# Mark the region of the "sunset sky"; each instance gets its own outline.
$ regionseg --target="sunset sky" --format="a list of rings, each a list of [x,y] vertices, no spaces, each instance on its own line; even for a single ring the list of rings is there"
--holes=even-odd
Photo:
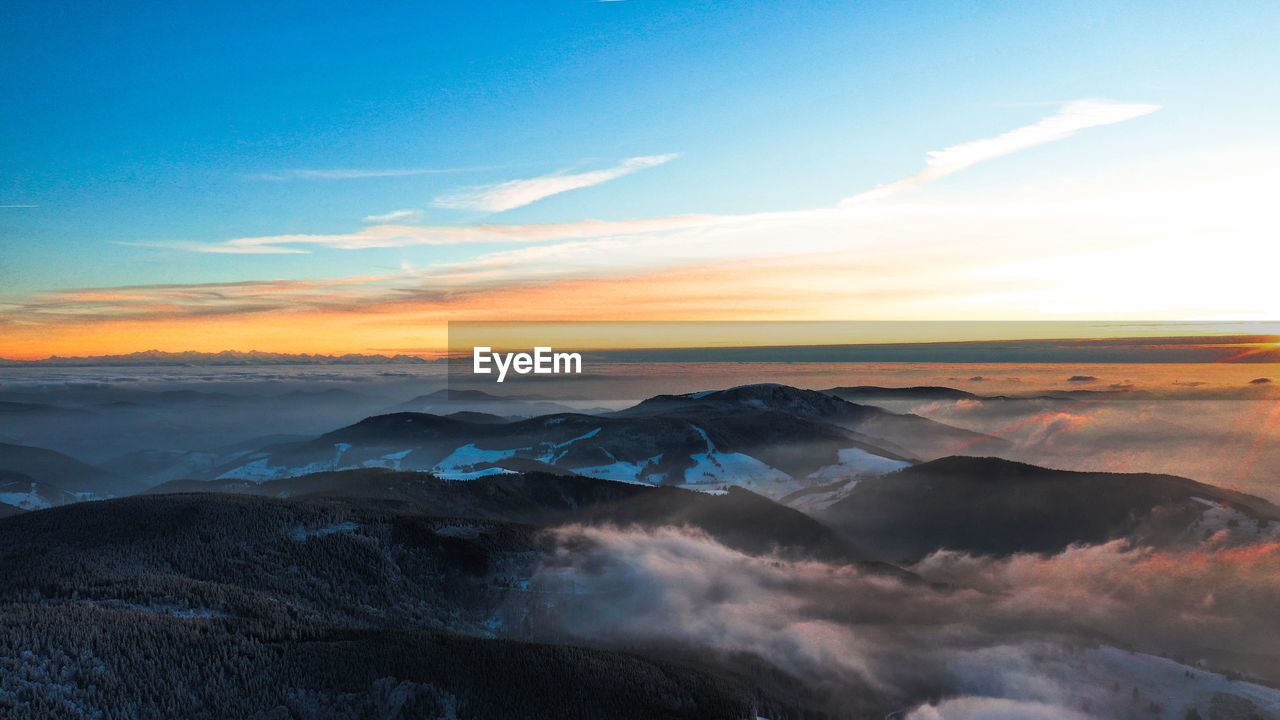
[[[336,4],[210,5],[7,3],[0,31],[0,357],[21,358],[139,351],[426,352],[443,347],[447,320],[1062,320],[1273,320],[1279,318],[1280,189],[1280,6],[1275,3],[765,3],[616,0],[607,2]]]

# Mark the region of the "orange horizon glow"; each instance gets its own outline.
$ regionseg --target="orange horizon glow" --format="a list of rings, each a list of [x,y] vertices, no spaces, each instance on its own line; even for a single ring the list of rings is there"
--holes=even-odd
[[[865,342],[918,342],[1063,338],[1061,324],[1045,323],[1045,315],[1029,308],[994,319],[983,337],[959,334],[950,324],[972,320],[982,306],[966,301],[965,287],[940,281],[927,292],[918,282],[886,283],[883,268],[874,263],[839,261],[808,256],[689,266],[607,278],[554,280],[407,299],[376,286],[383,278],[352,278],[329,281],[276,281],[244,285],[246,310],[212,314],[182,305],[182,293],[203,290],[202,286],[174,290],[166,285],[158,298],[148,295],[148,287],[67,291],[74,302],[122,303],[131,316],[82,318],[72,314],[0,324],[0,357],[19,360],[121,354],[153,350],[172,352],[256,351],[281,353],[414,355],[432,357],[447,353],[449,321],[580,323],[727,321],[788,322],[784,337],[762,343],[761,336],[706,340],[695,335],[681,339],[611,333],[603,344],[579,343],[579,347],[617,348],[842,344],[848,340],[802,330],[805,322],[886,321],[881,336],[860,339]],[[1165,325],[1106,327],[1107,319],[1065,321],[1076,338],[1166,336],[1180,318],[1147,318]],[[546,344],[531,336],[511,340],[510,347]],[[268,310],[255,310],[254,301],[286,297]],[[1257,334],[1235,328],[1230,334]]]

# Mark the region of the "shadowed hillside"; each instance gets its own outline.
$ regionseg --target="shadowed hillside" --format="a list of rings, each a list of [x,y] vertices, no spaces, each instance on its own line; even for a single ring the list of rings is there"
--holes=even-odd
[[[736,487],[717,495],[672,488],[660,488],[581,477],[538,473],[494,475],[467,481],[444,480],[429,474],[372,469],[310,475],[255,484],[239,481],[182,481],[159,486],[150,493],[197,492],[230,492],[282,498],[307,499],[337,498],[363,506],[413,512],[428,516],[482,518],[497,521],[542,525],[573,523],[635,525],[643,527],[686,526],[698,529],[731,547],[754,553],[773,552],[845,562],[858,562],[863,556],[820,522],[800,512]]]
[[[912,561],[941,548],[996,555],[1024,552],[1055,553],[1072,544],[1095,544],[1121,538],[1144,544],[1197,543],[1220,531],[1247,541],[1264,539],[1276,530],[1280,509],[1264,500],[1175,476],[1146,474],[1087,473],[1055,470],[993,458],[949,457],[858,482],[846,496],[819,514],[822,519],[878,558]]]

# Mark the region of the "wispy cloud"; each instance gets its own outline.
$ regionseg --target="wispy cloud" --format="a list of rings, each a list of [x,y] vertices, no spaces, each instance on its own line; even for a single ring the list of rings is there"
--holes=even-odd
[[[329,169],[290,169],[254,174],[250,176],[254,179],[269,181],[315,180],[344,180],[399,177],[465,172],[471,168],[409,168],[373,169],[331,168]]]
[[[444,291],[452,298],[536,283],[600,281],[588,295],[595,304],[603,294],[628,297],[626,306],[664,307],[623,279],[657,273],[669,279],[681,268],[699,268],[671,297],[686,298],[727,260],[764,262],[764,269],[737,270],[751,300],[712,284],[714,296],[701,297],[705,308],[744,308],[771,289],[773,306],[814,313],[816,307],[805,304],[805,293],[820,293],[833,308],[851,277],[858,277],[859,302],[892,297],[899,305],[915,293],[964,295],[963,276],[950,288],[945,277],[967,273],[968,261],[986,268],[990,260],[965,257],[972,250],[933,237],[935,220],[923,221],[917,209],[868,202],[966,169],[978,163],[1071,136],[1086,128],[1116,123],[1155,111],[1154,105],[1082,100],[1065,106],[1053,116],[1010,132],[929,153],[928,167],[915,175],[850,198],[836,207],[731,215],[691,215],[531,224],[414,225],[418,211],[404,209],[364,218],[370,225],[347,233],[250,236],[213,243],[154,243],[159,247],[204,253],[237,254],[307,253],[314,247],[349,250],[466,244],[523,245],[498,249],[417,270],[406,268],[395,278],[360,279],[339,289],[298,286],[298,294],[288,297],[273,292],[269,302],[254,284],[208,294],[202,289],[178,300],[169,287],[137,304],[96,294],[92,297],[49,296],[15,314],[31,318],[121,312],[131,315],[278,310],[294,307],[380,307],[418,301]],[[631,159],[610,170],[518,181],[488,188],[493,207],[592,184],[668,161],[673,155]],[[987,238],[984,249],[1013,264],[1032,251],[1015,239],[1029,232],[1000,212],[1000,232],[994,234],[984,209],[969,202],[949,227],[952,232]],[[902,238],[910,236],[921,267],[947,267],[950,273],[895,273],[885,271],[901,260]],[[1027,288],[988,269],[982,283],[986,292],[1026,293]],[[805,254],[826,258],[822,265],[780,275],[780,258]],[[858,265],[834,271],[840,257],[857,247]],[[780,237],[794,238],[794,242],[778,243]]]
[[[156,320],[238,315],[282,311],[314,311],[344,307],[376,297],[386,300],[389,289],[403,280],[403,276],[361,276],[320,280],[268,280],[183,284],[163,284],[58,290],[42,293],[23,303],[10,304],[0,316],[0,322],[47,323],[146,319]]]
[[[880,186],[843,200],[841,205],[845,206],[879,199],[935,181],[983,162],[1070,137],[1085,129],[1119,123],[1152,113],[1160,109],[1159,105],[1140,103],[1125,103],[1100,100],[1081,100],[1068,103],[1056,114],[1029,125],[992,137],[968,142],[929,152],[926,168],[918,173]]]
[[[297,254],[308,254],[309,251],[297,248],[265,245],[241,244],[235,240],[222,243],[206,243],[182,241],[175,242],[155,241],[109,241],[113,244],[130,247],[151,248],[177,250],[200,253],[238,255]]]
[[[711,319],[729,314],[741,318],[763,319],[815,312],[847,296],[863,304],[888,293],[898,297],[896,289],[873,285],[886,276],[882,269],[833,263],[829,257],[810,261],[716,262],[703,265],[602,274],[598,268],[584,268],[584,273],[565,275],[566,264],[585,251],[598,256],[618,249],[617,241],[592,241],[525,248],[526,253],[496,254],[468,263],[440,264],[418,269],[405,265],[396,273],[308,280],[269,280],[70,289],[42,292],[17,303],[0,303],[0,329],[35,344],[47,344],[51,333],[82,327],[87,323],[189,321],[250,315],[260,316],[240,330],[248,333],[255,322],[295,330],[309,315],[343,313],[346,323],[357,317],[367,333],[372,325],[385,324],[373,333],[387,343],[417,323],[438,323],[462,315],[471,319],[507,319],[515,306],[530,319],[610,319],[623,312],[638,318]],[[820,299],[812,293],[823,271],[839,273],[840,282],[824,287]],[[937,297],[945,297],[947,290],[931,282],[927,289]],[[731,289],[714,280],[734,280]]]
[[[754,225],[802,225],[816,221],[831,222],[833,214],[845,217],[851,212],[865,212],[870,203],[932,182],[978,164],[1051,142],[1068,138],[1082,130],[1126,121],[1159,110],[1158,105],[1083,99],[1063,105],[1057,114],[998,136],[972,141],[929,153],[925,170],[845,199],[836,206],[778,212],[731,215],[685,215],[610,221],[589,220],[542,224],[504,224],[492,223],[458,226],[425,226],[398,224],[417,218],[409,209],[365,217],[365,223],[379,223],[353,232],[328,234],[295,234],[236,238],[218,243],[160,243],[155,245],[196,252],[227,254],[302,254],[310,246],[350,250],[473,243],[530,243],[602,239]],[[595,185],[672,160],[676,154],[631,158],[610,169],[574,174],[558,174],[467,189],[435,199],[436,206],[497,211],[518,207],[561,192]]]
[[[435,206],[443,208],[499,212],[527,205],[547,197],[573,190],[595,186],[639,171],[666,163],[679,156],[675,153],[662,155],[642,156],[630,158],[611,168],[581,173],[557,173],[533,178],[513,180],[495,184],[470,187],[437,197],[433,202]]]
[[[393,278],[332,288],[299,288],[292,297],[249,286],[175,298],[169,289],[136,304],[109,296],[19,296],[24,305],[0,306],[0,333],[6,345],[33,354],[57,350],[86,352],[85,337],[121,350],[163,333],[172,349],[229,336],[280,348],[279,333],[295,338],[294,348],[355,349],[427,342],[412,335],[449,318],[509,319],[512,307],[525,319],[685,318],[816,319],[929,319],[1069,317],[1121,318],[1266,317],[1277,307],[1267,264],[1254,262],[1256,239],[1277,226],[1275,217],[1265,212],[1268,189],[1276,185],[1280,148],[1249,149],[1205,156],[1179,155],[1099,173],[1079,164],[1074,175],[992,189],[958,199],[923,193],[889,200],[773,213],[675,216],[537,224],[412,225],[395,223],[361,226],[348,233],[242,237],[215,243],[166,244],[161,247],[211,253],[304,253],[313,248],[360,249],[476,243],[475,252],[403,253],[419,267],[405,267]],[[1034,145],[1024,140],[1002,145],[998,153],[982,139],[956,147],[987,148],[939,164],[952,170]],[[215,333],[209,324],[163,319],[209,314],[229,319]],[[1202,292],[1190,293],[1177,280],[1191,272],[1208,279]],[[1059,128],[1036,137],[1060,139],[1080,130]],[[1072,128],[1096,125],[1064,110],[1048,117],[1074,116]],[[122,315],[137,323],[122,331],[108,323]],[[1151,106],[1137,111],[1105,113],[1105,118],[1139,117]],[[1159,241],[1131,240],[1130,227]],[[255,313],[252,321],[240,322],[237,312]],[[1216,252],[1202,251],[1210,237]]]
[[[422,215],[421,211],[412,209],[401,209],[382,214],[377,214],[369,215],[363,218],[363,222],[368,223],[391,223],[413,221],[420,219]]]
[[[428,226],[393,224],[379,224],[348,233],[330,234],[294,234],[237,238],[218,243],[172,242],[119,242],[115,244],[143,247],[159,247],[196,252],[222,254],[307,254],[306,245],[348,250],[476,243],[530,243],[607,236],[623,236],[721,224],[737,220],[735,216],[686,215],[643,219],[610,221],[588,220],[564,223],[524,224],[484,224],[461,226]]]
[[[37,208],[39,205],[31,204],[0,204],[0,209],[24,209]]]

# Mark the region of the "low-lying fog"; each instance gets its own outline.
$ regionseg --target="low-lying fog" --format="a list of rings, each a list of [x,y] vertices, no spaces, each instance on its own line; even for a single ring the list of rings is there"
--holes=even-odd
[[[643,529],[572,525],[550,530],[553,550],[511,602],[542,607],[540,634],[618,648],[657,648],[731,659],[747,653],[803,679],[830,710],[850,698],[902,699],[898,719],[1173,717],[1222,693],[1249,700],[1261,713],[1280,713],[1280,691],[1228,679],[1206,668],[1244,668],[1269,683],[1280,681],[1280,668],[1271,667],[1280,635],[1280,547],[1270,535],[1251,544],[1216,544],[1210,533],[1198,544],[1166,549],[1136,548],[1120,540],[1044,556],[976,557],[943,549],[905,568],[914,579],[812,560],[746,554],[686,528]],[[509,399],[439,402],[448,379],[441,365],[139,368],[7,368],[0,372],[0,441],[58,450],[121,475],[140,472],[155,484],[213,467],[223,455],[335,430],[371,415],[400,411],[480,411],[507,416],[616,409],[658,393],[681,393],[758,382],[779,382],[812,389],[851,388],[852,400],[1006,438],[1005,457],[1054,468],[1176,474],[1280,501],[1280,390],[1280,368],[1268,365],[1103,365],[707,364],[615,365],[572,381],[514,382],[485,389]],[[954,387],[971,395],[923,392],[885,397],[863,387],[927,386]]]
[[[976,398],[855,400],[998,436],[1014,442],[1006,457],[1062,469],[1172,473],[1280,501],[1276,472],[1280,458],[1280,367],[1269,365],[1054,365],[867,363],[672,363],[664,364],[611,364],[573,378],[525,378],[483,388],[498,395],[539,396],[538,404],[524,399],[482,408],[499,415],[525,416],[566,409],[617,409],[656,394],[690,392],[756,382],[777,382],[813,389],[855,386],[944,386],[971,392]],[[446,387],[449,379],[439,364],[398,365],[141,368],[32,367],[0,369],[0,441],[51,448],[91,463],[113,466],[138,461],[138,451],[224,453],[326,432],[375,414],[407,409],[444,411],[446,407],[415,399]],[[473,410],[472,405],[453,403],[452,410]]]
[[[1070,549],[1056,556],[1017,555],[1002,559],[976,558],[943,550],[910,567],[924,582],[864,572],[855,567],[747,555],[728,548],[699,533],[671,528],[650,531],[566,526],[557,532],[558,553],[536,574],[532,588],[553,598],[560,633],[624,647],[672,644],[760,656],[815,685],[836,706],[848,697],[948,698],[912,711],[907,718],[1037,718],[1126,717],[1136,709],[1145,717],[1182,717],[1181,710],[1228,687],[1223,677],[1166,660],[1219,662],[1273,653],[1280,626],[1273,602],[1280,594],[1280,544],[1167,552],[1125,548],[1121,542]],[[1280,691],[1237,681],[1229,690],[1272,712],[1280,710]],[[1218,657],[1205,657],[1205,647],[1217,649]],[[1150,709],[1155,697],[1162,710]]]

